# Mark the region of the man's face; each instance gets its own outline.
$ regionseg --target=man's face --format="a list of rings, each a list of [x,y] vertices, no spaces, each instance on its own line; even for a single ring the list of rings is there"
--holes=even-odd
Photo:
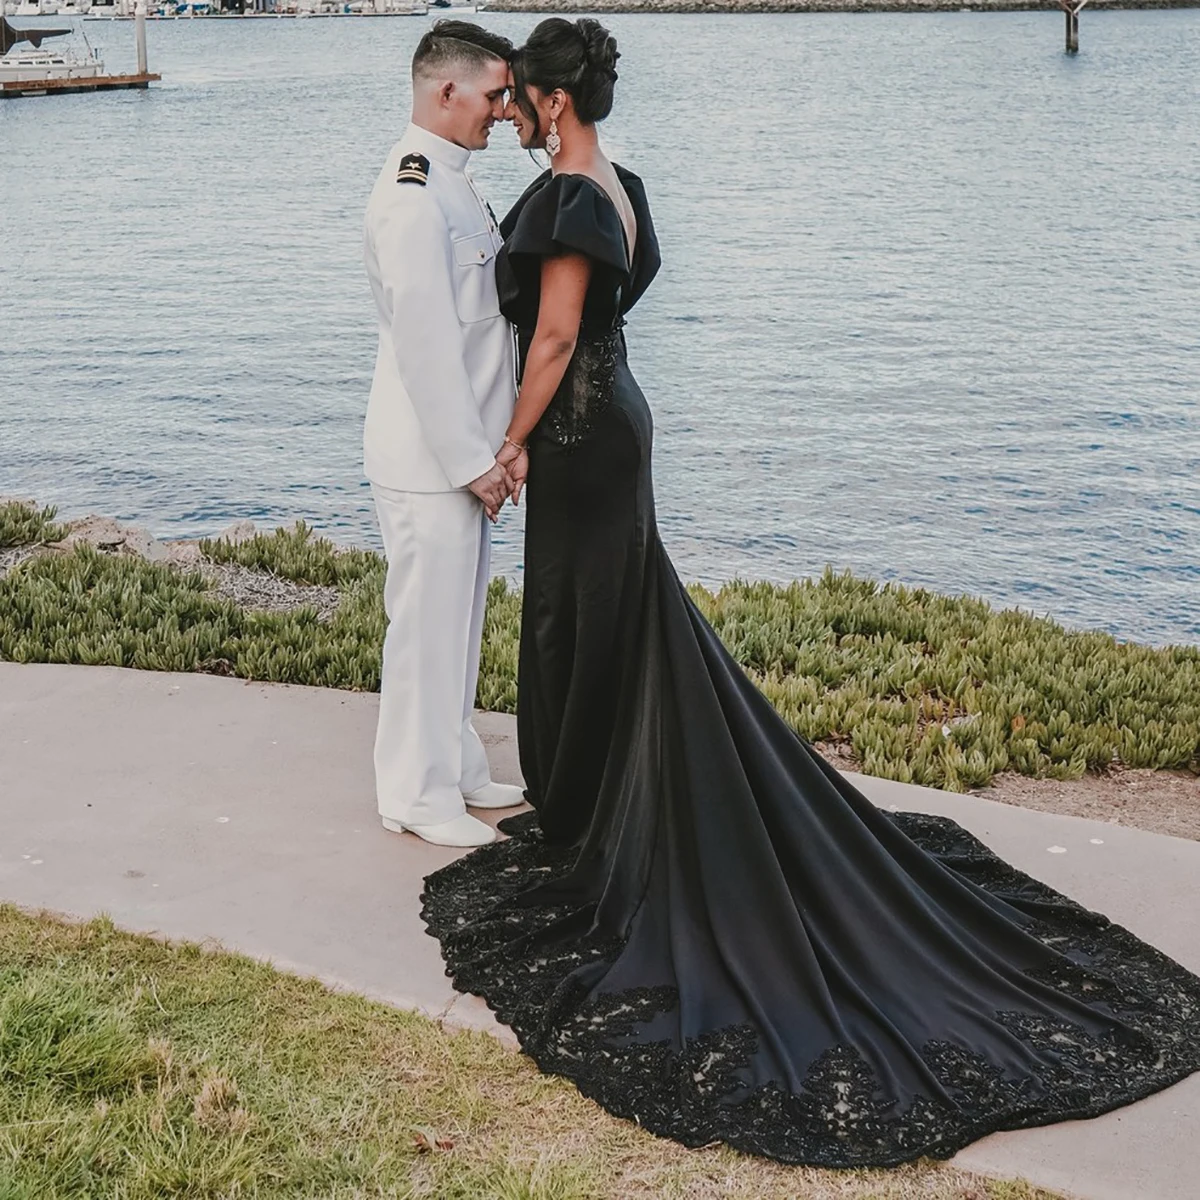
[[[487,147],[492,126],[497,121],[503,120],[509,74],[507,64],[499,60],[493,60],[473,74],[457,80],[446,102],[451,125],[452,140],[469,151],[481,150]]]

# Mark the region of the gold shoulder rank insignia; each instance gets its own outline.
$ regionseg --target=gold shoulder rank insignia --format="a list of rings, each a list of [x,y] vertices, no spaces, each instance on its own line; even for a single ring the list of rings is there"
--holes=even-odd
[[[404,155],[400,161],[396,178],[397,182],[412,182],[424,186],[427,182],[430,164],[428,159],[420,154],[413,153]]]

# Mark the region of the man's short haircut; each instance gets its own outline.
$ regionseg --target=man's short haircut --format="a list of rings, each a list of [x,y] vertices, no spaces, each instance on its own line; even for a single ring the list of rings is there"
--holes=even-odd
[[[507,63],[513,54],[513,45],[510,40],[472,23],[454,19],[443,19],[437,21],[420,39],[412,59],[412,72],[414,79],[421,77],[432,79],[444,78],[453,71],[465,69],[473,73],[497,60]]]

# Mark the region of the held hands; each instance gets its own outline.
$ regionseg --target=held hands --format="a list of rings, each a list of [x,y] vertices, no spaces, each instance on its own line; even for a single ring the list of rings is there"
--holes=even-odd
[[[494,467],[467,486],[482,501],[487,517],[494,523],[498,522],[499,510],[510,496],[515,507],[518,503],[527,478],[529,465],[528,453],[525,448],[506,438],[505,442],[497,453]]]
[[[503,504],[514,491],[515,484],[509,472],[501,463],[498,455],[497,461],[491,469],[467,485],[470,491],[482,501],[488,519],[494,523],[498,521],[499,511]]]
[[[513,483],[511,494],[513,505],[517,506],[528,476],[529,458],[527,449],[506,439],[497,455],[497,463],[506,470]]]

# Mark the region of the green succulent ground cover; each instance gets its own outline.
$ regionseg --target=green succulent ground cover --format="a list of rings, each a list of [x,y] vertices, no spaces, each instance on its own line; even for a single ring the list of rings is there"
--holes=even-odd
[[[65,531],[54,523],[55,510],[51,508],[41,508],[17,501],[0,502],[0,549],[5,549],[55,541],[64,536]]]
[[[1111,766],[1200,769],[1200,647],[1154,648],[1118,642],[1106,633],[1074,632],[1020,611],[995,611],[984,602],[827,572],[820,578],[783,586],[735,582],[713,593],[694,586],[691,593],[726,645],[791,725],[810,740],[846,742],[869,774],[953,790],[983,785],[1001,770],[1066,779]],[[384,620],[381,596],[384,563],[373,552],[341,550],[302,525],[235,544],[205,541],[201,548],[213,561],[238,563],[297,582],[338,586],[343,598],[332,618],[322,622],[314,608],[280,613],[248,611],[219,594],[201,573],[88,551],[32,557],[0,579],[0,658],[233,674],[245,678],[364,690],[377,689]],[[493,711],[514,712],[521,595],[501,579],[491,583],[477,703]],[[54,512],[0,506],[0,546],[47,539]]]

